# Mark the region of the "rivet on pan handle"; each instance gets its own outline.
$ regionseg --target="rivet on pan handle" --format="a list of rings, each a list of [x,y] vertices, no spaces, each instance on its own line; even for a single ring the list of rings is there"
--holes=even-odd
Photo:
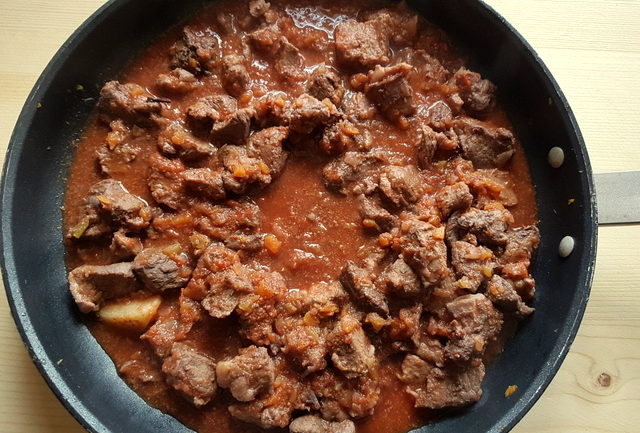
[[[600,225],[640,223],[640,171],[631,171],[627,172],[618,172],[594,174],[598,207],[598,219]]]

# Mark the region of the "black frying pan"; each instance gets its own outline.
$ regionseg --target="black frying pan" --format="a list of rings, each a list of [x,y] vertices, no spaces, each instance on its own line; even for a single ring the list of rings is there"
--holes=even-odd
[[[2,243],[3,277],[15,321],[35,363],[61,401],[83,426],[93,432],[190,432],[172,417],[151,408],[119,379],[113,365],[82,322],[66,288],[61,207],[69,164],[75,148],[69,142],[79,137],[103,82],[118,76],[128,61],[157,36],[206,3],[202,0],[156,0],[152,2],[113,0],[100,9],[71,36],[46,68],[26,102],[11,139],[3,172],[2,195]],[[537,281],[536,313],[506,346],[503,354],[488,369],[481,401],[465,410],[419,431],[434,433],[506,432],[514,426],[538,399],[558,369],[573,340],[588,299],[596,255],[597,218],[592,173],[583,140],[571,110],[554,79],[533,50],[505,20],[479,0],[419,0],[409,2],[429,20],[443,28],[470,57],[474,67],[499,85],[499,96],[525,148],[536,190],[542,239],[532,271]],[[564,164],[555,170],[548,165],[547,152],[553,146],[563,147],[566,156]],[[574,253],[563,259],[558,254],[558,243],[566,234],[576,238]],[[517,394],[505,399],[504,390],[514,384],[519,386]],[[85,86],[85,92],[75,91],[77,83]],[[577,199],[573,206],[566,205],[569,198]]]

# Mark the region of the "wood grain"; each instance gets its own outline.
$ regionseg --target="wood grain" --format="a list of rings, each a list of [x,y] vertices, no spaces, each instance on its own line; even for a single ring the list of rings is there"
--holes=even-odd
[[[638,139],[640,83],[640,0],[489,0],[490,4],[518,29],[538,52],[561,85],[575,113],[586,140],[594,170],[598,172],[621,170],[640,170],[640,147]],[[537,404],[513,430],[517,433],[634,433],[640,430],[640,305],[637,283],[640,279],[640,226],[617,226],[600,229],[595,281],[589,303],[578,337],[559,373]],[[23,0],[19,2],[0,1],[0,155],[4,156],[11,132],[22,105],[35,81],[57,49],[84,19],[103,4],[102,0]],[[58,402],[32,364],[15,328],[4,295],[0,295],[0,433],[78,433],[84,431]]]

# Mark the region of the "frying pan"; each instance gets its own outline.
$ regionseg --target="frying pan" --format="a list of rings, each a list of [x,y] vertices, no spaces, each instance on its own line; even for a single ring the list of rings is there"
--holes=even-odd
[[[1,204],[3,278],[15,321],[34,362],[62,403],[85,428],[92,432],[190,432],[174,418],[150,407],[120,380],[110,359],[87,330],[68,294],[64,258],[61,206],[70,162],[75,149],[70,143],[79,137],[98,96],[99,85],[118,76],[130,59],[162,32],[184,19],[207,2],[200,0],[155,0],[151,2],[112,0],[97,11],[63,45],[38,80],[23,109],[10,142],[3,173]],[[595,262],[597,227],[596,205],[592,174],[583,139],[569,105],[547,68],[526,41],[498,14],[479,0],[410,1],[411,6],[444,30],[470,58],[471,66],[498,84],[500,100],[523,143],[537,194],[541,242],[531,270],[537,281],[536,313],[507,344],[503,354],[488,368],[481,401],[434,424],[416,431],[435,433],[505,432],[511,429],[534,404],[554,376],[571,345],[587,303]],[[547,153],[553,145],[563,148],[566,160],[560,168],[552,168],[547,161]],[[558,242],[567,235],[576,239],[574,253],[563,259],[558,254]],[[516,394],[506,399],[503,392],[510,384],[519,386]],[[79,83],[86,89],[81,92],[75,90]],[[566,203],[571,197],[576,201],[571,207]]]

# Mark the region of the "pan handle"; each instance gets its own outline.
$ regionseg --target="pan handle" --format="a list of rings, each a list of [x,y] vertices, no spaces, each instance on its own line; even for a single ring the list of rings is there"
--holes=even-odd
[[[620,172],[602,173],[594,175],[598,208],[598,215],[599,225],[624,224],[640,223],[640,171],[630,171],[626,172]]]

